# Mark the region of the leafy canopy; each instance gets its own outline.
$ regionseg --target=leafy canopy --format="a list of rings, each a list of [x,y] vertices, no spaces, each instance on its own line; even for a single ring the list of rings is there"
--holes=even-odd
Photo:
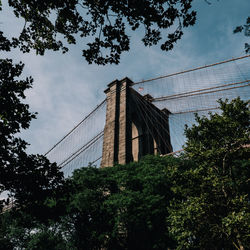
[[[50,198],[59,208],[60,218],[56,215],[49,225],[36,224],[28,227],[26,223],[22,224],[16,220],[8,224],[3,223],[2,230],[7,236],[1,240],[6,246],[6,250],[9,245],[31,249],[36,249],[40,246],[56,249],[143,249],[248,249],[249,243],[249,222],[250,218],[249,207],[249,178],[250,174],[249,147],[249,103],[243,101],[238,98],[229,103],[220,101],[221,114],[212,114],[208,117],[196,117],[197,124],[186,129],[187,142],[184,153],[177,157],[169,156],[165,157],[153,156],[147,156],[138,162],[101,169],[90,167],[83,168],[75,171],[72,177],[65,182],[60,196]]]
[[[38,0],[34,1],[12,0],[8,0],[9,6],[13,8],[14,14],[18,17],[24,18],[25,22],[23,29],[19,37],[13,39],[12,45],[19,48],[24,52],[28,52],[32,49],[35,49],[37,53],[43,55],[46,49],[68,51],[63,41],[67,41],[68,44],[75,44],[78,37],[87,38],[87,45],[83,50],[83,55],[89,63],[106,64],[119,63],[121,53],[130,49],[130,28],[133,32],[141,27],[145,30],[145,34],[142,38],[142,42],[147,46],[155,45],[162,39],[161,49],[165,51],[171,50],[176,42],[182,37],[184,28],[195,24],[196,17],[196,13],[192,8],[192,4],[193,0],[130,0],[126,1],[108,0],[69,0],[65,1],[55,0]]]
[[[250,16],[249,16],[246,21],[246,24],[238,26],[235,28],[234,33],[244,32],[244,35],[248,37],[250,36]],[[245,51],[246,53],[250,53],[250,45],[249,43],[245,43]]]
[[[168,219],[171,233],[178,243],[178,249],[247,249],[250,241],[249,234],[249,222],[250,218],[249,207],[249,193],[250,187],[249,183],[250,171],[249,151],[250,139],[250,118],[249,103],[241,100],[237,98],[230,103],[219,101],[222,112],[221,114],[210,114],[210,117],[196,117],[197,125],[194,125],[190,128],[186,128],[187,143],[184,153],[184,157],[192,162],[191,168],[185,169],[177,169],[175,175],[175,195],[181,197],[172,201],[169,211],[170,215]]]
[[[175,165],[178,159],[149,156],[138,162],[101,169],[97,169],[92,167],[84,168],[75,171],[73,176],[68,183],[70,192],[66,203],[67,211],[64,218],[67,218],[67,223],[71,226],[69,230],[72,236],[71,241],[74,242],[77,249],[148,249],[165,249],[174,246],[174,242],[169,236],[166,219],[168,215],[167,206],[172,198],[171,185],[169,181],[169,170],[171,165]]]
[[[57,186],[61,183],[63,176],[56,165],[50,163],[43,155],[28,155],[26,152],[27,143],[15,135],[23,129],[27,129],[30,125],[30,121],[34,118],[36,114],[29,111],[29,106],[21,101],[25,98],[24,91],[32,86],[33,79],[29,77],[25,79],[20,79],[24,64],[20,63],[14,65],[10,59],[0,59],[0,142],[0,194],[4,191],[8,191],[10,197],[14,198],[16,206],[22,206],[27,208],[36,207],[34,211],[37,215],[42,214],[38,207],[43,204],[47,198],[51,196]]]

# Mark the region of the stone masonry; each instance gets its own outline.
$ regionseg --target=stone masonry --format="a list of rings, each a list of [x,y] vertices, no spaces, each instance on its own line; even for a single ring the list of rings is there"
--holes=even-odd
[[[149,154],[164,154],[172,152],[172,148],[170,139],[168,117],[170,112],[166,109],[161,111],[151,103],[152,99],[150,95],[143,97],[131,87],[132,82],[128,77],[121,80],[116,80],[110,83],[105,91],[107,98],[106,123],[104,131],[103,152],[101,167],[112,166],[117,163],[121,164],[125,164],[132,161],[137,161],[143,156]]]

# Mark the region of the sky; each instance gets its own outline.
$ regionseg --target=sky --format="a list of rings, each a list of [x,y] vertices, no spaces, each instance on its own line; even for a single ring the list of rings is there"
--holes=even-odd
[[[31,75],[34,79],[33,89],[26,91],[27,98],[24,102],[28,103],[32,111],[38,112],[37,119],[33,120],[29,129],[21,132],[20,136],[30,143],[28,153],[42,153],[46,152],[105,98],[104,90],[109,83],[116,79],[121,79],[127,76],[135,82],[168,74],[199,66],[205,65],[231,58],[245,55],[244,44],[248,39],[241,34],[233,34],[233,29],[237,26],[245,23],[250,11],[250,0],[210,0],[210,5],[204,0],[194,0],[194,8],[197,12],[197,21],[195,25],[184,30],[184,35],[171,52],[162,52],[158,46],[148,48],[144,46],[140,40],[142,36],[140,31],[133,34],[130,51],[123,54],[119,65],[109,65],[103,66],[89,65],[81,55],[81,45],[84,41],[78,41],[78,45],[70,47],[70,51],[66,55],[59,52],[48,52],[43,56],[38,56],[33,52],[24,54],[16,50],[9,53],[2,53],[1,58],[13,58],[14,62],[25,62],[24,76]],[[0,27],[9,37],[20,32],[24,23],[22,19],[17,19],[7,5],[7,0],[3,0],[3,10],[0,17]]]

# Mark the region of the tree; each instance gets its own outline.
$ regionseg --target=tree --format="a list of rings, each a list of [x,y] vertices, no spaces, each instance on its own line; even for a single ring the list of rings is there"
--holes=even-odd
[[[65,190],[67,190],[59,202],[60,206],[65,208],[65,212],[62,217],[61,224],[65,228],[64,235],[70,235],[69,240],[76,249],[144,249],[165,249],[174,247],[175,243],[169,235],[167,221],[168,213],[167,208],[172,197],[171,184],[169,181],[170,169],[179,164],[179,160],[172,157],[165,158],[153,156],[148,156],[138,162],[101,169],[90,167],[80,169],[75,171],[72,177],[67,182]]]
[[[75,249],[67,239],[67,235],[63,233],[67,230],[61,228],[58,223],[52,223],[44,224],[37,221],[32,220],[33,218],[27,214],[21,214],[21,216],[13,216],[13,212],[6,212],[0,216],[0,225],[1,223],[0,232],[0,250],[25,249],[42,249],[59,250],[63,249],[67,250],[71,249]]]
[[[19,79],[24,65],[21,63],[13,65],[12,60],[6,59],[0,59],[0,142],[0,194],[4,191],[9,191],[8,196],[15,200],[15,205],[19,207],[25,207],[30,209],[36,207],[35,213],[39,215],[43,209],[39,210],[38,207],[43,205],[47,198],[51,196],[55,188],[63,181],[63,175],[59,170],[55,163],[51,164],[43,155],[28,155],[25,151],[28,144],[23,140],[15,136],[23,129],[28,129],[31,119],[35,118],[35,114],[30,112],[27,104],[21,103],[25,96],[24,91],[31,87],[33,79],[31,77],[21,80]]]
[[[20,62],[19,64],[13,64],[12,60],[8,59],[0,59],[0,160],[0,193],[1,197],[0,204],[0,246],[1,249],[12,249],[21,246],[27,237],[27,233],[30,232],[30,228],[35,229],[34,225],[39,225],[38,222],[47,223],[50,217],[56,218],[55,205],[49,201],[55,197],[63,182],[63,175],[55,163],[51,164],[47,158],[41,155],[28,155],[26,152],[27,143],[16,135],[23,129],[29,128],[30,121],[36,117],[36,113],[30,113],[28,105],[22,102],[25,98],[24,92],[32,86],[33,79],[30,76],[25,79],[20,79],[24,65]],[[10,51],[13,44],[0,31],[0,51]],[[14,206],[10,211],[2,210],[3,206],[10,205],[10,199],[14,202]],[[7,198],[3,200],[2,193],[7,191]]]
[[[249,37],[250,35],[250,17],[248,17],[246,21],[246,24],[238,26],[235,28],[234,33],[238,33],[243,31],[245,36]],[[249,43],[245,43],[245,51],[246,53],[250,53],[250,45]]]
[[[7,232],[8,237],[1,240],[7,246],[35,249],[43,244],[52,249],[117,249],[217,249],[246,249],[249,245],[249,221],[250,217],[249,208],[249,164],[249,127],[250,119],[249,102],[245,102],[237,98],[230,103],[219,101],[222,110],[222,114],[212,114],[208,117],[196,117],[197,124],[185,130],[187,138],[187,143],[183,154],[177,157],[147,156],[138,162],[101,169],[92,166],[76,170],[71,178],[67,179],[59,196],[50,198],[50,202],[58,204],[61,217],[55,217],[48,224],[34,223],[28,218],[29,214],[24,215],[25,223],[20,223],[19,217],[12,223],[3,224],[2,231]],[[44,236],[50,240],[44,242]]]
[[[161,49],[165,51],[171,50],[176,42],[183,36],[183,29],[195,23],[196,16],[196,12],[192,10],[192,4],[193,0],[159,0],[155,1],[147,0],[136,0],[121,1],[111,0],[107,1],[93,0],[77,0],[57,1],[53,0],[39,1],[33,1],[9,0],[9,6],[13,8],[14,14],[18,17],[23,17],[25,23],[22,31],[19,37],[13,39],[12,45],[17,46],[24,52],[29,52],[31,48],[36,50],[37,54],[44,54],[45,49],[67,51],[68,49],[64,44],[62,38],[65,38],[68,44],[75,44],[78,37],[87,38],[87,48],[83,48],[83,55],[89,63],[105,64],[110,63],[119,63],[121,53],[129,50],[130,36],[129,27],[133,32],[141,27],[145,29],[145,34],[142,40],[145,46],[151,46],[156,44],[163,39]],[[169,28],[173,28],[174,32],[169,32],[165,35],[161,35]]]
[[[161,41],[161,50],[166,51],[172,50],[176,42],[182,38],[184,29],[195,24],[196,20],[196,12],[192,6],[193,0],[159,0],[155,1],[149,0],[108,1],[94,0],[74,0],[60,1],[48,0],[44,1],[40,0],[35,1],[9,0],[8,2],[17,18],[24,18],[24,25],[19,37],[12,38],[9,42],[11,46],[18,47],[24,52],[28,52],[33,48],[38,54],[43,55],[46,50],[60,50],[64,53],[68,51],[68,45],[72,44],[76,44],[78,40],[85,38],[82,54],[89,64],[94,63],[102,65],[109,64],[118,64],[122,53],[129,50],[130,46],[131,34],[137,30],[144,31],[145,35],[141,39],[145,46],[151,46],[156,45]],[[245,35],[249,36],[249,24],[247,19],[246,25],[237,27],[234,32],[245,31]],[[249,44],[245,43],[246,52],[249,52]],[[207,4],[211,4],[211,1],[204,0]],[[1,10],[1,0],[0,2],[0,11]]]
[[[27,143],[16,136],[22,129],[26,129],[30,126],[30,121],[35,118],[36,114],[29,111],[29,106],[22,102],[25,97],[24,91],[32,86],[33,79],[30,76],[25,79],[20,79],[24,65],[21,63],[15,64],[9,59],[0,59],[0,162],[0,196],[3,192],[7,192],[8,199],[3,200],[1,196],[0,231],[0,249],[9,249],[27,247],[28,242],[33,245],[45,236],[42,230],[51,218],[56,220],[59,210],[53,202],[61,188],[63,183],[63,174],[59,169],[55,163],[51,164],[47,158],[41,155],[28,155],[26,152]],[[48,244],[52,245],[59,241],[60,235],[55,235]],[[14,202],[14,206],[8,211],[2,209],[3,206],[10,205],[10,199]],[[0,39],[4,48],[8,50],[9,46],[5,39]],[[34,230],[38,232],[34,236]],[[46,235],[49,237],[49,230]]]
[[[249,192],[250,188],[249,181],[250,172],[249,149],[249,131],[250,119],[249,102],[245,102],[237,98],[230,103],[219,101],[222,112],[221,115],[211,113],[209,118],[196,116],[196,120],[197,124],[185,130],[187,141],[183,157],[192,162],[191,168],[180,168],[173,174],[176,185],[173,187],[179,197],[171,202],[170,215],[168,219],[171,225],[170,230],[173,236],[178,242],[178,249],[247,249],[250,243],[249,232],[249,222],[250,218],[249,207]]]

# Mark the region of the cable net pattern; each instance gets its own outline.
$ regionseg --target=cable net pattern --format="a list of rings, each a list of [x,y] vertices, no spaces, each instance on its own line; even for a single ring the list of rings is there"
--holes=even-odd
[[[207,116],[209,112],[219,112],[217,100],[221,98],[223,100],[227,99],[231,100],[239,96],[244,100],[250,100],[250,56],[234,59],[219,63],[185,71],[140,82],[134,83],[132,87],[142,95],[150,94],[153,98],[154,105],[161,109],[167,108],[171,112],[169,119],[170,134],[173,151],[177,151],[182,149],[186,139],[184,135],[185,123],[189,126],[195,123],[195,113],[201,116],[203,115]],[[51,162],[56,162],[62,169],[66,177],[71,175],[74,170],[86,166],[90,164],[100,166],[102,155],[103,133],[105,124],[106,110],[106,99],[101,103],[61,140],[50,150],[45,154]]]
[[[106,104],[106,100],[105,100],[100,104],[87,116],[76,126],[51,149],[46,153],[47,158],[52,162],[56,162],[58,166],[62,168],[65,176],[70,176],[72,172],[76,169],[93,164],[99,166],[102,153],[103,132],[105,124]]]
[[[245,57],[199,68],[162,77],[150,80],[134,83],[133,88],[138,91],[138,89],[141,95],[150,94],[153,98],[153,102],[159,109],[167,108],[171,113],[169,119],[171,140],[174,152],[182,149],[185,142],[184,129],[186,123],[189,126],[195,123],[195,118],[194,113],[207,116],[209,112],[219,112],[217,99],[222,99],[223,100],[227,99],[231,100],[239,96],[244,100],[250,100],[250,60],[249,56],[245,56]]]

